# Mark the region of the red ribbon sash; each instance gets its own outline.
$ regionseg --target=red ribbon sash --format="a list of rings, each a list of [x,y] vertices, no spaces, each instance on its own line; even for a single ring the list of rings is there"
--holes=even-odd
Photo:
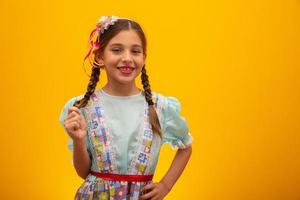
[[[153,177],[153,175],[136,175],[120,174],[102,173],[91,171],[91,174],[97,177],[101,178],[105,180],[121,181],[136,182],[142,182],[151,181]]]

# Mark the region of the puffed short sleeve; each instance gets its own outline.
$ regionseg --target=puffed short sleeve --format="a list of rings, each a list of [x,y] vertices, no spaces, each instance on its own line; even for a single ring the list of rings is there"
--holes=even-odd
[[[66,117],[68,113],[68,108],[72,106],[78,100],[82,98],[82,96],[72,97],[68,102],[66,102],[62,109],[59,117],[59,121],[61,125],[64,129],[66,131],[65,127],[64,126],[64,120]],[[70,151],[73,151],[73,140],[69,137],[67,146]],[[91,155],[90,150],[90,142],[89,137],[85,137],[87,138],[86,142],[87,144],[87,148],[90,155]],[[84,114],[80,108],[80,110],[82,115],[84,116]]]
[[[189,133],[189,128],[187,123],[184,117],[180,115],[181,107],[180,103],[177,98],[173,97],[165,97],[163,106],[162,110],[163,114],[163,127],[162,125],[163,133],[163,144],[168,143],[175,149],[180,148],[178,149],[183,149],[189,146],[192,142],[193,138],[190,132]]]

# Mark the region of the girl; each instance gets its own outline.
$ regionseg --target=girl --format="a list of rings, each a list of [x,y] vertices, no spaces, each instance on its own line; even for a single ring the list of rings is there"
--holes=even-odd
[[[92,66],[92,72],[86,94],[71,98],[65,105],[60,116],[60,122],[72,140],[70,146],[73,151],[73,161],[77,174],[85,180],[76,192],[75,199],[91,200],[96,199],[135,200],[142,199],[159,200],[165,197],[181,174],[188,161],[191,154],[191,146],[192,138],[185,120],[180,114],[180,103],[175,97],[167,97],[151,91],[145,66],[146,52],[146,39],[144,33],[139,24],[129,19],[112,16],[104,16],[98,22],[90,37],[90,49],[85,58],[89,60]],[[178,150],[169,170],[163,178],[157,184],[152,181],[162,143],[169,143]],[[107,82],[103,88],[95,91],[101,70],[106,70]],[[141,72],[143,91],[136,86],[135,80]]]

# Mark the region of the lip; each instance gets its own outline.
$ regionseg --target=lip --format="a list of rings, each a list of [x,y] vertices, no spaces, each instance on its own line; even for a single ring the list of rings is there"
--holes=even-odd
[[[117,68],[123,76],[128,76],[132,74],[132,73],[137,69],[133,67],[128,65],[129,66],[123,66],[117,67]],[[125,68],[130,68],[130,70],[129,71]]]
[[[130,66],[121,66],[116,68],[122,68],[126,67],[130,68],[135,69],[134,67]]]

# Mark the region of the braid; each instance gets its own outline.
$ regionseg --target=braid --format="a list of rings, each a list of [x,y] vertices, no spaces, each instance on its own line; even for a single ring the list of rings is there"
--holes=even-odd
[[[93,67],[92,72],[89,83],[87,87],[87,91],[82,99],[79,100],[75,102],[73,106],[75,106],[79,108],[85,107],[87,104],[90,98],[90,97],[94,92],[97,84],[99,80],[100,72],[100,68],[95,65],[95,62]]]
[[[148,104],[149,112],[149,119],[152,129],[152,131],[160,136],[161,139],[162,137],[162,135],[161,128],[157,113],[154,107],[154,104],[152,98],[152,94],[148,78],[148,74],[147,76],[145,65],[144,65],[141,72],[141,77],[144,90],[145,98]]]

